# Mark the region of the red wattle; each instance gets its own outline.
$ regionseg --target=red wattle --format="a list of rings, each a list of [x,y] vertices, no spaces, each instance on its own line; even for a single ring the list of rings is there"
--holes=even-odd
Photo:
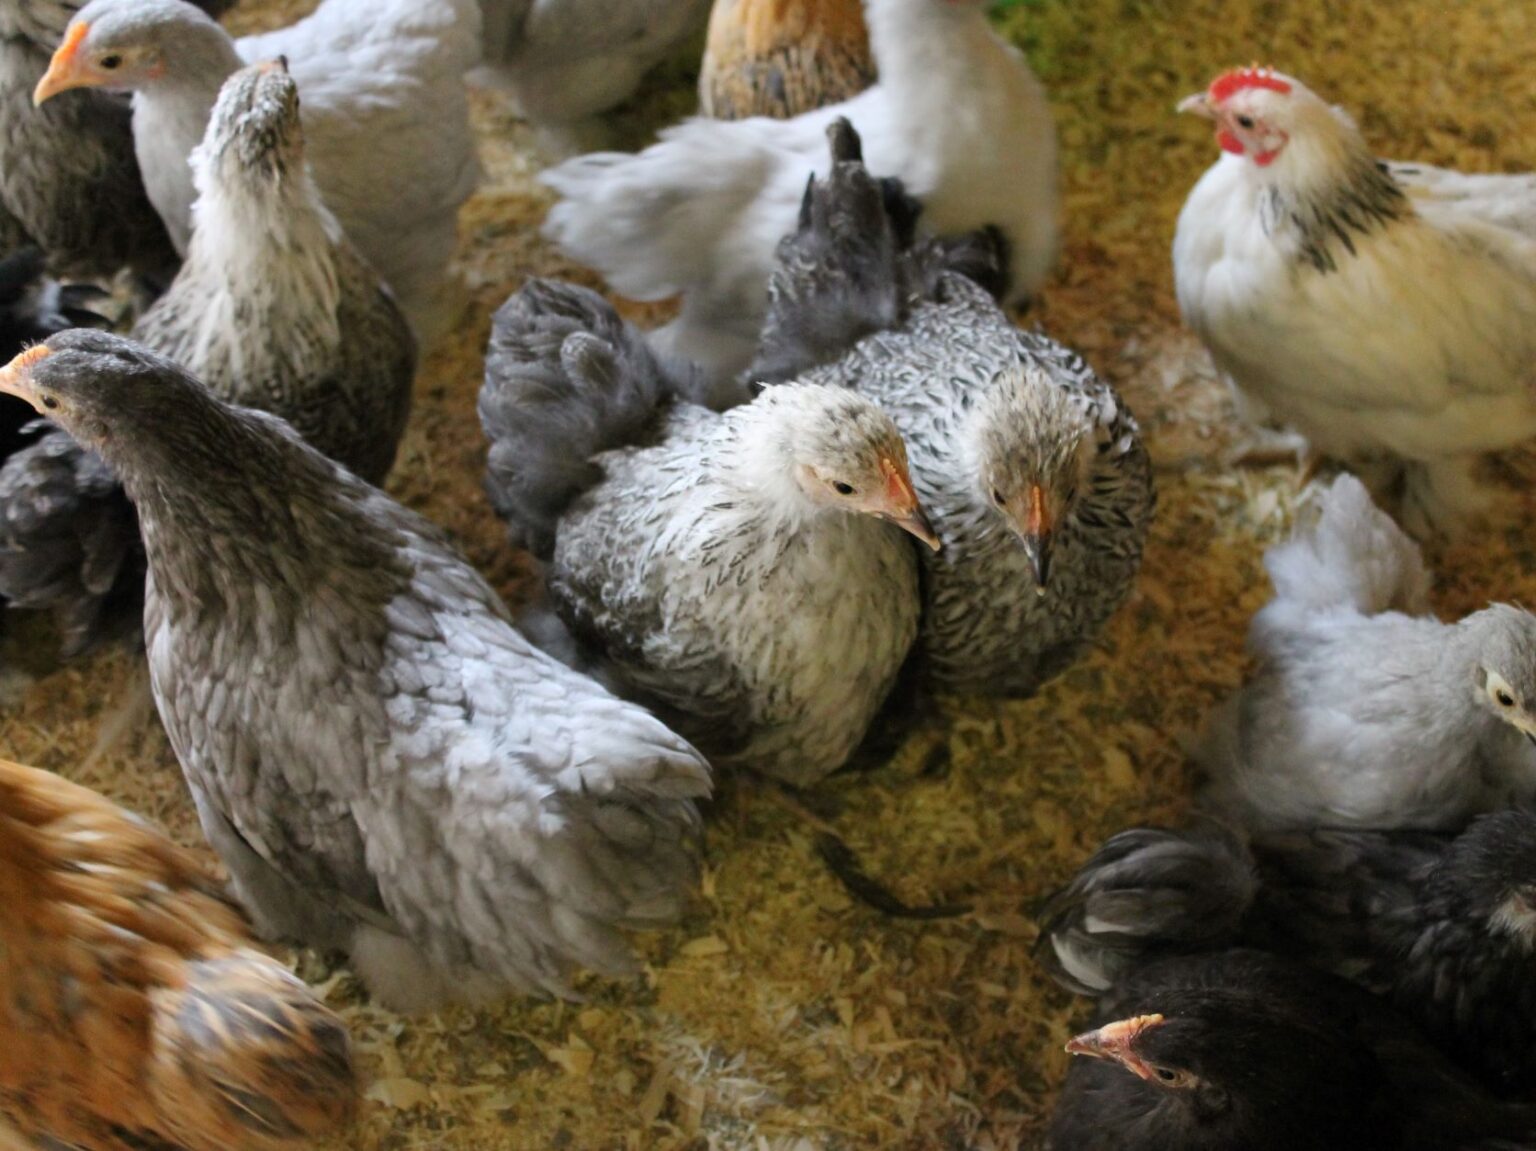
[[[1242,155],[1245,151],[1244,146],[1238,138],[1226,128],[1218,130],[1216,137],[1218,145],[1225,152]]]

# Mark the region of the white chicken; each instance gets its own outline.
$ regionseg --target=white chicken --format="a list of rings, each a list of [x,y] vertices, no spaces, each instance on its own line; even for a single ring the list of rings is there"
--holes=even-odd
[[[638,154],[599,153],[570,160],[545,174],[544,180],[564,198],[550,213],[545,232],[571,256],[602,272],[616,291],[638,300],[661,300],[682,292],[682,313],[657,333],[658,351],[696,362],[719,377],[743,370],[753,357],[767,303],[767,286],[779,238],[793,231],[807,180],[827,170],[826,129],[839,116],[850,120],[861,137],[870,172],[899,178],[924,205],[923,223],[936,234],[960,233],[991,224],[1000,227],[1011,245],[1012,297],[1027,296],[1040,286],[1053,263],[1057,238],[1056,129],[1044,91],[1022,56],[992,30],[980,0],[866,0],[866,18],[880,82],[850,100],[782,121],[759,118],[728,122],[694,118],[664,132],[660,142]]]
[[[1439,169],[1380,163],[1350,117],[1289,76],[1253,67],[1227,72],[1178,108],[1214,120],[1222,158],[1198,181],[1179,218],[1172,254],[1181,310],[1237,393],[1244,415],[1258,423],[1271,418],[1297,429],[1315,452],[1347,463],[1416,532],[1454,533],[1484,502],[1470,471],[1478,453],[1506,448],[1536,435],[1536,186],[1531,176],[1469,176]]]
[[[545,146],[568,153],[569,144],[592,134],[592,118],[632,97],[647,72],[704,30],[711,0],[631,0],[617,5],[605,0],[480,0],[484,22],[484,66],[477,78],[511,91],[523,115],[543,132]]]
[[[433,335],[445,320],[444,274],[455,247],[457,211],[476,187],[479,172],[463,75],[480,60],[480,12],[474,0],[326,0],[306,19],[272,32],[233,40],[220,26],[183,0],[92,0],[76,13],[34,97],[40,103],[67,89],[90,87],[133,92],[135,147],[147,191],[181,255],[187,251],[195,190],[188,155],[202,141],[219,89],[243,64],[284,57],[300,89],[307,158],[323,197],[352,242],[389,284],[420,335]]]

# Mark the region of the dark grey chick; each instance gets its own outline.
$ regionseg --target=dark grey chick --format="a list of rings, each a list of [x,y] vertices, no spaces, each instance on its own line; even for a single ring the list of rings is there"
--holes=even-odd
[[[347,952],[378,999],[407,1011],[514,990],[564,994],[574,966],[623,973],[635,966],[620,928],[664,924],[682,913],[696,872],[699,822],[694,800],[709,793],[708,767],[695,750],[648,713],[538,651],[513,627],[494,592],[433,526],[317,452],[274,416],[226,404],[171,361],[118,336],[73,330],[25,352],[0,373],[0,389],[25,399],[107,460],[137,508],[148,562],[145,632],[152,691],[206,831],[261,931]]]
[[[29,242],[43,249],[56,273],[74,276],[109,276],[126,265],[163,283],[174,274],[178,259],[158,214],[148,200],[135,155],[128,100],[116,95],[84,90],[35,108],[32,95],[63,38],[69,21],[85,0],[0,0],[0,210],[12,228],[7,243]],[[214,17],[233,6],[228,0],[197,0],[199,7]]]
[[[1042,918],[1043,961],[1059,981],[1081,993],[1101,995],[1138,967],[1159,956],[1219,949],[1241,944],[1280,953],[1349,978],[1390,1001],[1461,1065],[1499,1093],[1528,1097],[1536,1084],[1536,813],[1514,809],[1481,817],[1459,835],[1412,832],[1325,831],[1257,836],[1247,845],[1212,825],[1183,831],[1140,829],[1115,835],[1046,906]]]
[[[841,120],[830,128],[834,162],[829,178],[811,184],[797,234],[782,243],[771,287],[764,351],[748,377],[854,388],[887,410],[909,444],[914,481],[944,546],[923,556],[925,603],[917,657],[927,682],[944,690],[1020,696],[1029,694],[1068,665],[1127,597],[1136,575],[1154,504],[1150,464],[1135,421],[1115,393],[1076,354],[1042,335],[1019,331],[980,284],[942,267],[962,257],[985,269],[986,236],[947,252],[920,249],[905,268],[890,207],[894,197],[862,168],[854,130]],[[832,316],[848,317],[848,343],[833,359]],[[802,355],[793,348],[800,328],[809,331]]]
[[[1497,1101],[1452,1066],[1389,1006],[1335,977],[1254,950],[1165,959],[1135,971],[1100,1004],[1100,1026],[1066,1044],[1074,1056],[1046,1137],[1045,1151],[1422,1151],[1509,1151],[1536,1146],[1536,1107]]]
[[[225,84],[210,120],[207,139],[192,159],[199,196],[188,257],[171,287],[136,324],[135,338],[179,362],[224,400],[279,414],[316,447],[371,482],[381,482],[391,466],[408,414],[417,352],[408,325],[376,274],[355,251],[321,201],[305,165],[297,89],[282,64],[260,64],[237,73]],[[0,591],[27,607],[56,609],[65,616],[65,653],[74,654],[99,639],[123,613],[105,610],[107,600],[135,616],[143,569],[130,505],[65,433],[56,431],[0,468]],[[114,558],[87,550],[86,541],[120,540],[124,550]],[[71,471],[83,480],[76,492],[67,490]]]

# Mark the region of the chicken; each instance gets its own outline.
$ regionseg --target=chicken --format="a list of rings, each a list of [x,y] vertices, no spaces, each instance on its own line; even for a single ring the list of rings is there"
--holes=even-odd
[[[43,249],[57,274],[106,277],[126,264],[164,284],[174,272],[177,258],[164,227],[146,196],[134,152],[127,102],[106,93],[80,92],[36,110],[31,98],[65,32],[66,22],[84,0],[5,0],[0,5],[0,218],[8,222],[6,245],[32,244]],[[199,0],[198,7],[215,17],[231,5],[225,0]]]
[[[576,144],[597,134],[593,118],[630,98],[651,69],[695,39],[705,25],[709,0],[632,0],[618,5],[591,0],[480,0],[484,19],[484,78],[511,91],[523,115],[540,128],[551,150],[568,153]]]
[[[1201,802],[1235,822],[1257,829],[1341,826],[1372,828],[1458,828],[1477,813],[1536,799],[1536,615],[1498,603],[1450,625],[1429,614],[1424,602],[1428,579],[1417,547],[1376,507],[1358,480],[1342,474],[1322,496],[1317,518],[1264,557],[1276,594],[1250,623],[1248,646],[1259,662],[1252,679],[1212,716],[1192,755],[1208,779]]]
[[[915,559],[889,522],[936,544],[910,483],[902,440],[887,415],[847,389],[784,384],[720,415],[679,400],[674,384],[606,301],[584,288],[533,281],[497,313],[480,411],[494,450],[488,485],[500,509],[533,512],[534,523],[513,522],[518,539],[553,542],[547,551],[549,592],[564,621],[626,693],[654,707],[721,768],[745,768],[801,786],[815,782],[847,761],[891,687],[916,633],[919,604]],[[569,460],[586,460],[591,473],[576,473]],[[544,451],[517,449],[542,440]]]
[[[390,469],[409,411],[417,351],[406,321],[370,266],[359,256],[321,201],[304,163],[305,145],[295,82],[281,65],[260,64],[238,71],[226,82],[210,117],[206,139],[192,155],[196,224],[185,262],[169,290],[140,318],[134,334],[150,348],[176,359],[224,399],[280,414],[314,445],[370,481],[381,481]],[[60,616],[64,655],[73,655],[139,621],[144,565],[134,510],[104,462],[56,429],[0,467],[0,590],[18,607],[53,610]]]
[[[570,256],[600,271],[616,291],[639,300],[658,300],[682,293],[682,313],[655,336],[662,352],[700,365],[715,377],[733,377],[749,364],[758,343],[777,242],[793,229],[808,175],[827,172],[825,130],[838,117],[847,117],[861,135],[870,171],[899,178],[925,206],[925,221],[936,234],[963,233],[991,224],[1001,228],[1012,250],[1010,297],[1022,297],[1039,289],[1055,258],[1057,209],[1055,128],[1045,94],[1020,54],[992,32],[980,0],[867,0],[866,15],[881,81],[849,101],[783,121],[756,118],[729,123],[696,118],[664,132],[661,141],[637,155],[602,153],[572,159],[542,177],[563,198],[550,211],[545,233]]]
[[[19,395],[105,459],[137,507],[148,561],[145,630],[152,694],[187,779],[205,831],[261,932],[347,952],[375,997],[401,1011],[517,991],[566,993],[576,965],[620,974],[635,967],[620,928],[664,924],[681,914],[697,872],[699,820],[694,801],[709,792],[709,769],[696,751],[649,714],[539,652],[513,628],[498,597],[434,527],[312,449],[276,417],[226,404],[171,361],[117,336],[76,330],[50,338],[0,370],[0,390]]]
[[[727,121],[762,115],[784,119],[852,98],[870,86],[877,78],[860,0],[715,0],[711,11],[706,48],[699,81],[700,112],[706,116]]]
[[[1515,1151],[1536,1141],[1536,1106],[1495,1101],[1440,1057],[1413,1028],[1384,1005],[1343,981],[1254,951],[1233,951],[1163,961],[1139,970],[1103,1006],[1099,1028],[1070,1040],[1066,1050],[1074,1056],[1044,1144],[1046,1151],[1338,1151],[1368,1147],[1376,1151]]]
[[[1172,254],[1181,311],[1235,389],[1248,419],[1274,419],[1298,430],[1316,452],[1346,462],[1417,533],[1458,531],[1484,503],[1470,470],[1478,454],[1519,444],[1536,434],[1536,218],[1530,206],[1531,177],[1470,177],[1378,163],[1352,120],[1292,78],[1264,69],[1228,71],[1179,108],[1214,120],[1223,157],[1198,181],[1180,216]]]
[[[244,920],[219,894],[210,874],[153,828],[95,793],[47,773],[0,759],[0,1027],[0,1117],[31,1146],[96,1151],[275,1151],[301,1148],[349,1123],[357,1101],[347,1029],[301,980],[252,946]]]
[[[186,253],[193,228],[192,207],[196,192],[187,158],[202,140],[221,85],[245,63],[286,57],[303,98],[308,161],[324,199],[351,241],[387,282],[424,339],[436,334],[449,317],[444,282],[454,248],[458,209],[475,188],[479,174],[463,76],[479,59],[480,19],[475,0],[325,0],[311,16],[287,28],[237,41],[183,0],[92,0],[77,12],[34,97],[41,105],[69,89],[90,88],[132,92],[135,147],[150,199],[164,221],[179,253]]]
[[[1070,664],[1131,592],[1153,510],[1151,467],[1137,424],[1118,396],[1073,352],[1041,334],[1020,332],[983,288],[961,275],[932,271],[985,248],[985,236],[938,251],[901,252],[902,217],[890,210],[899,189],[876,183],[859,160],[859,139],[845,121],[833,121],[831,174],[810,184],[798,232],[781,243],[761,352],[747,378],[768,383],[783,379],[853,389],[886,409],[909,445],[914,482],[944,546],[923,555],[924,611],[915,661],[928,685],[947,691],[1027,696]]]
[[[1384,997],[1459,1063],[1500,1094],[1529,1098],[1536,1083],[1536,972],[1531,963],[1536,943],[1536,813],[1513,809],[1480,817],[1461,833],[1320,831],[1259,835],[1246,845],[1215,827],[1134,829],[1112,837],[1047,904],[1041,919],[1046,965],[1059,982],[1085,994],[1102,994],[1149,958],[1245,945],[1276,952],[1345,977]]]

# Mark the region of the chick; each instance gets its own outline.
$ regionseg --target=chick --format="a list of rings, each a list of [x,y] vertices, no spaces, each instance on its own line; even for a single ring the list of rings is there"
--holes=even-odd
[[[1179,218],[1172,257],[1181,311],[1237,391],[1250,420],[1275,419],[1298,430],[1317,452],[1347,462],[1418,532],[1457,532],[1484,502],[1470,474],[1478,453],[1510,447],[1536,435],[1536,242],[1529,216],[1504,207],[1528,195],[1530,177],[1481,177],[1477,194],[1413,194],[1413,185],[1375,158],[1353,120],[1292,77],[1259,68],[1227,72],[1178,107],[1213,121],[1222,156],[1193,189]],[[1486,192],[1496,182],[1505,185],[1503,197]]]
[[[219,896],[211,875],[152,828],[99,795],[51,774],[0,759],[0,1028],[0,1116],[34,1146],[119,1151],[150,1147],[173,1151],[272,1151],[305,1146],[350,1122],[357,1101],[349,1038],[343,1024],[288,970],[252,947],[242,917]]]
[[[565,993],[573,966],[634,970],[620,927],[665,923],[682,913],[697,867],[697,799],[709,791],[709,770],[696,751],[651,716],[534,649],[512,626],[498,597],[432,526],[308,446],[280,419],[223,402],[173,362],[118,336],[74,330],[32,348],[0,372],[0,390],[23,397],[111,465],[137,509],[149,567],[144,622],[152,691],[207,833],[261,931],[349,952],[370,989],[392,1007],[415,1010],[517,990]]]
[[[1418,549],[1372,501],[1360,481],[1343,474],[1320,497],[1317,519],[1264,557],[1276,596],[1251,622],[1247,644],[1259,663],[1251,680],[1213,714],[1192,755],[1207,777],[1202,802],[1234,821],[1256,829],[1344,826],[1376,828],[1459,828],[1474,814],[1536,798],[1536,616],[1512,606],[1494,605],[1449,625],[1428,614],[1423,602],[1428,581]]]
[[[874,404],[846,389],[785,384],[722,414],[679,401],[639,339],[602,298],[584,288],[537,283],[527,286],[500,311],[480,407],[493,448],[492,492],[505,510],[554,511],[553,523],[513,524],[521,539],[550,539],[548,583],[555,605],[572,630],[625,692],[654,706],[719,767],[749,768],[798,785],[813,783],[847,761],[891,687],[917,631],[917,565],[893,525],[937,546],[908,474],[905,446],[894,425]],[[547,458],[555,465],[547,478],[527,473]],[[563,341],[548,338],[556,317],[565,320]],[[572,457],[592,469],[585,478],[565,465]]]
[[[1457,835],[1422,832],[1320,831],[1259,835],[1246,844],[1211,825],[1182,830],[1136,829],[1113,836],[1046,905],[1041,919],[1044,962],[1058,981],[1081,993],[1101,995],[1150,958],[1245,945],[1269,950],[1339,974],[1386,998],[1458,1063],[1500,1094],[1527,1097],[1536,1086],[1536,912],[1536,813],[1513,810],[1484,815]]]
[[[761,115],[783,119],[852,98],[875,82],[876,72],[860,0],[715,0],[710,16],[708,35],[699,82],[700,111],[706,116],[727,121]]]
[[[1494,1151],[1529,1146],[1536,1135],[1536,1107],[1497,1102],[1451,1066],[1390,1008],[1341,980],[1254,951],[1229,951],[1204,956],[1168,959],[1140,969],[1102,1005],[1101,1025],[1066,1044],[1074,1056],[1046,1137],[1046,1151],[1333,1151],[1352,1147],[1380,1151]]]

